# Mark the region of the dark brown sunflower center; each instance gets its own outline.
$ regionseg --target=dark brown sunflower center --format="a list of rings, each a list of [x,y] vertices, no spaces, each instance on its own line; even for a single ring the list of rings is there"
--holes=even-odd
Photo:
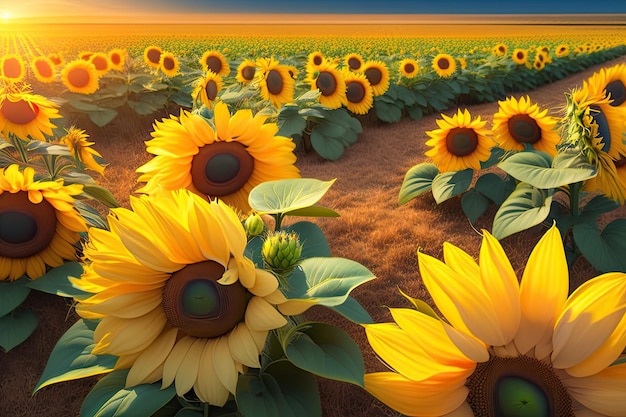
[[[358,58],[354,57],[350,57],[348,60],[348,65],[351,70],[358,70],[361,66],[361,62]]]
[[[193,185],[201,192],[212,197],[219,197],[231,194],[237,191],[246,184],[254,169],[254,159],[248,152],[245,146],[238,142],[215,142],[201,148],[192,161],[191,173]]]
[[[445,58],[440,58],[437,62],[437,66],[442,70],[446,70],[450,68],[450,62],[447,58],[443,57]]]
[[[209,100],[213,101],[216,99],[218,92],[218,88],[217,83],[213,80],[209,80],[206,84],[205,89],[207,96]]]
[[[526,114],[517,114],[508,119],[508,129],[511,135],[517,142],[533,144],[538,142],[541,138],[541,130],[537,123],[533,118]]]
[[[410,74],[411,74],[415,71],[415,67],[414,64],[410,63],[406,63],[404,66],[404,69],[405,73]]]
[[[360,103],[365,98],[366,92],[365,87],[361,83],[354,81],[346,83],[346,94],[347,100],[353,103]]]
[[[207,68],[217,74],[219,74],[222,69],[222,61],[218,58],[220,57],[213,56],[209,56],[206,60]]]
[[[108,67],[108,62],[106,58],[101,56],[96,56],[92,58],[91,62],[95,67],[98,71],[103,71],[107,69]]]
[[[253,79],[255,72],[255,67],[251,66],[246,66],[242,68],[241,73],[242,78],[246,80],[250,81]]]
[[[90,80],[90,75],[88,71],[84,68],[77,67],[70,70],[67,75],[68,80],[71,85],[75,87],[80,88],[84,87],[88,85]]]
[[[598,128],[598,136],[602,138],[603,147],[600,149],[604,152],[608,152],[611,146],[611,139],[610,128],[609,123],[604,113],[599,106],[592,105],[590,108],[590,113]]]
[[[3,73],[6,77],[11,78],[19,78],[22,74],[22,68],[18,59],[14,58],[9,58],[4,61],[3,68]]]
[[[117,53],[113,53],[110,57],[111,62],[115,65],[117,65],[121,64],[121,55]]]
[[[313,57],[312,61],[314,65],[318,66],[322,64],[323,60],[321,56],[319,55],[317,55]]]
[[[365,75],[369,81],[372,86],[375,86],[379,84],[382,80],[383,76],[381,70],[377,68],[372,67],[365,70]]]
[[[49,63],[45,61],[37,61],[35,64],[36,69],[39,74],[44,77],[47,78],[52,77],[53,73],[52,69]]]
[[[223,266],[213,261],[205,261],[189,265],[171,275],[164,288],[162,306],[169,323],[189,335],[196,337],[211,338],[218,337],[227,333],[243,320],[247,304],[247,292],[238,280],[232,285],[222,285],[217,282],[222,276],[225,270]]]
[[[478,147],[478,137],[475,131],[469,128],[458,127],[450,130],[446,137],[446,142],[447,150],[452,154],[456,156],[461,157],[471,154]]]
[[[159,49],[151,48],[153,49],[149,49],[146,55],[149,61],[154,64],[158,64],[160,60],[161,55],[161,51],[157,50]]]
[[[10,193],[6,191],[0,195],[0,256],[11,258],[25,258],[39,253],[49,245],[55,235],[57,222],[55,209],[44,199],[37,205],[29,201],[27,192]]]
[[[609,96],[613,101],[609,104],[614,107],[620,106],[626,100],[626,88],[624,84],[621,80],[616,80],[607,84],[606,89],[607,96]]]
[[[165,69],[170,71],[174,69],[175,67],[175,60],[171,57],[165,57],[163,61],[163,66]]]
[[[330,73],[325,71],[320,73],[316,81],[316,86],[320,91],[322,95],[326,96],[330,96],[334,94],[337,90],[337,82],[334,76]]]
[[[12,123],[18,125],[22,125],[27,124],[36,119],[40,111],[38,106],[25,100],[11,101],[7,98],[5,99],[0,108],[0,111],[7,120]]]
[[[493,356],[486,362],[477,364],[476,370],[467,380],[466,385],[469,389],[467,401],[476,416],[485,417],[574,417],[570,396],[551,366],[531,357],[523,356],[512,358],[502,358]]]
[[[280,95],[283,89],[284,84],[283,79],[281,75],[278,71],[274,70],[270,70],[267,76],[266,81],[268,92],[272,95]]]
[[[518,60],[523,60],[525,56],[526,55],[522,52],[517,52],[516,56]]]

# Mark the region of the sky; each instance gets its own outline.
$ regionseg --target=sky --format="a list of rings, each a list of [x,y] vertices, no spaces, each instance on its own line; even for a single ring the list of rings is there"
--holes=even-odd
[[[53,19],[57,16],[122,16],[131,20],[144,20],[152,18],[166,19],[170,16],[194,16],[237,15],[241,16],[293,14],[385,15],[444,14],[558,14],[564,13],[585,14],[626,14],[626,1],[555,0],[526,0],[518,1],[494,0],[488,1],[452,0],[319,0],[312,1],[284,0],[263,1],[259,0],[228,0],[224,1],[208,0],[77,0],[0,0],[0,16],[6,21],[28,18]]]

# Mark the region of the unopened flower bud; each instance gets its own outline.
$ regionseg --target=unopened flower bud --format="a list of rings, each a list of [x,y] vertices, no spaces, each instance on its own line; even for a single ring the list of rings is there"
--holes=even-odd
[[[278,273],[287,274],[297,265],[302,252],[302,246],[296,233],[292,232],[279,231],[268,235],[264,241],[262,248],[262,253],[265,264]]]
[[[248,237],[252,237],[257,236],[263,232],[265,225],[264,221],[258,213],[253,213],[248,216],[244,222],[244,227]]]

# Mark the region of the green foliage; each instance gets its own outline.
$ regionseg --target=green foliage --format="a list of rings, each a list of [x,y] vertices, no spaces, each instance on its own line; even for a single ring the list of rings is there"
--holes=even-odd
[[[67,262],[59,266],[51,269],[47,273],[35,280],[27,281],[26,286],[32,289],[64,297],[75,297],[80,298],[89,294],[74,287],[69,280],[70,277],[79,278],[83,272],[83,268],[81,264],[77,262]]]
[[[515,189],[503,203],[495,215],[493,222],[493,228],[492,233],[498,240],[540,224],[549,216],[553,192],[552,190],[544,190],[536,188],[526,183],[519,183]]]
[[[398,204],[401,205],[405,204],[416,197],[431,190],[433,179],[440,173],[436,166],[430,163],[421,163],[410,168],[405,175],[398,197]]]
[[[432,191],[434,199],[438,204],[466,191],[470,185],[473,177],[474,171],[471,169],[465,169],[465,170],[440,173],[432,180]]]
[[[609,222],[600,233],[596,225],[587,223],[578,223],[573,225],[572,230],[575,242],[582,255],[600,272],[622,272],[626,271],[626,259],[623,257],[626,252],[626,219],[620,218]]]
[[[252,209],[261,214],[290,214],[299,209],[299,215],[309,215],[303,210],[311,207],[321,199],[336,180],[326,181],[321,181],[316,179],[300,178],[283,180],[269,181],[258,185],[250,192],[248,200]]]
[[[14,311],[1,317],[0,318],[0,347],[6,353],[23,342],[34,332],[38,324],[38,319],[35,313],[30,310],[14,310]]]
[[[9,313],[22,304],[29,294],[31,289],[28,286],[28,280],[25,276],[15,281],[0,281],[0,317],[4,316]]]

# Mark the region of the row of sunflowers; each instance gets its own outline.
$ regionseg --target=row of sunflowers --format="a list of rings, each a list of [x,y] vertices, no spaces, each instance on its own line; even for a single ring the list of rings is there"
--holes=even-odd
[[[619,174],[626,118],[623,102],[626,65],[600,71],[568,96],[568,108],[562,121],[554,121],[527,99],[504,99],[491,132],[464,110],[439,122],[440,129],[429,132],[431,165],[421,165],[408,172],[399,197],[402,204],[430,189],[438,201],[467,192],[476,172],[497,165],[511,178],[486,176],[487,187],[474,186],[485,197],[514,183],[514,191],[493,202],[507,208],[508,233],[546,221],[546,206],[555,223],[538,243],[519,282],[498,239],[507,234],[484,232],[478,263],[456,246],[444,245],[444,262],[419,252],[419,269],[438,312],[422,300],[405,295],[414,308],[389,308],[394,322],[377,324],[349,293],[375,278],[367,267],[348,259],[332,257],[324,232],[311,221],[286,222],[286,218],[338,216],[333,210],[318,204],[333,182],[299,177],[295,153],[297,143],[284,135],[276,107],[270,112],[246,104],[223,94],[205,103],[200,96],[213,90],[203,85],[190,109],[156,122],[146,149],[155,158],[137,169],[143,186],[128,208],[119,207],[113,196],[93,179],[91,171],[103,173],[106,165],[84,129],[62,126],[62,103],[31,92],[23,81],[6,79],[0,98],[0,307],[0,346],[6,351],[17,347],[37,327],[37,316],[20,306],[33,289],[72,299],[80,319],[59,339],[34,390],[65,381],[97,375],[102,376],[82,403],[82,416],[257,416],[322,415],[316,377],[356,384],[398,412],[408,415],[519,415],[622,415],[624,405],[626,276],[612,265],[599,269],[604,273],[568,294],[568,251],[563,242],[571,227],[577,249],[587,258],[583,245],[595,246],[588,233],[600,216],[625,202],[626,183]],[[339,326],[306,321],[304,314],[312,306],[324,306],[362,327],[371,346],[390,369],[386,372],[367,372],[359,348]],[[272,93],[271,79],[286,85],[279,62],[270,59],[254,62],[255,73],[265,63],[267,94]],[[551,195],[562,190],[570,197],[570,217],[553,214]],[[612,251],[624,240],[618,226],[599,236]],[[90,62],[67,78],[76,83],[92,80]],[[337,111],[318,101],[323,88],[302,100],[318,102],[306,110]],[[593,197],[587,210],[579,208],[585,192]],[[465,204],[469,218],[477,215],[475,204]],[[92,201],[109,207],[105,214],[92,206]],[[515,195],[518,212],[505,203]],[[167,54],[159,50],[159,65],[166,64]]]

